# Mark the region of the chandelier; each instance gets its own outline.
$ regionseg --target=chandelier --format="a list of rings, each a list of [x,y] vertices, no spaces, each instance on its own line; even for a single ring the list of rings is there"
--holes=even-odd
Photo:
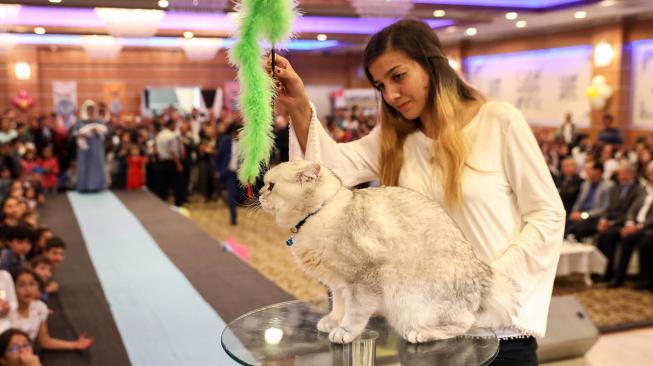
[[[104,8],[95,8],[95,12],[104,23],[110,34],[116,37],[141,38],[146,38],[154,36],[157,31],[159,24],[165,15],[165,12],[160,10],[140,9]]]
[[[122,48],[122,44],[120,40],[110,36],[101,36],[93,35],[91,36],[82,36],[81,38],[82,46],[89,58],[96,60],[104,60],[117,58]]]
[[[171,0],[170,3],[169,9],[173,11],[198,12],[223,13],[226,7],[229,0]]]
[[[193,61],[209,61],[213,59],[223,44],[223,40],[219,38],[194,38],[190,39],[182,39],[182,46],[187,58]]]
[[[8,26],[12,24],[13,20],[15,20],[20,12],[21,8],[21,5],[11,4],[0,4],[0,31],[6,30]]]
[[[413,6],[412,0],[350,0],[352,6],[361,17],[378,17],[397,18],[402,17],[409,13]]]
[[[5,55],[9,53],[13,48],[15,44],[15,40],[13,35],[5,33],[0,33],[0,55]]]

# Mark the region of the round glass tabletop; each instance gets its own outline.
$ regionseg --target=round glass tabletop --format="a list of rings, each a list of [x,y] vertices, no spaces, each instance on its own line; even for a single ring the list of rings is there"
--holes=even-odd
[[[242,365],[327,366],[362,366],[385,365],[420,366],[451,365],[487,365],[496,357],[499,347],[499,342],[492,330],[482,329],[473,329],[464,336],[421,344],[411,344],[400,338],[388,325],[383,318],[372,318],[363,334],[355,341],[347,345],[334,344],[329,341],[328,334],[319,332],[316,325],[320,318],[329,311],[327,301],[315,302],[306,302],[297,300],[273,305],[259,309],[239,317],[226,326],[221,337],[222,346],[229,356]]]

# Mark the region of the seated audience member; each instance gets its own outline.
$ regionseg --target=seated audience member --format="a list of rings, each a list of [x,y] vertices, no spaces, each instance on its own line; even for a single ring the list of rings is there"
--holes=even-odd
[[[653,182],[653,162],[647,166],[648,182],[645,188],[629,208],[626,214],[623,227],[618,226],[611,230],[608,230],[599,236],[598,245],[599,249],[605,254],[608,259],[604,280],[609,281],[609,287],[618,287],[623,285],[632,254],[635,248],[641,243],[653,240],[653,210],[651,210],[653,203],[653,187],[650,182]]]
[[[40,299],[47,304],[48,296],[50,293],[54,293],[58,291],[59,287],[57,283],[52,280],[53,268],[52,262],[48,258],[43,255],[38,255],[40,256],[35,257],[30,260],[30,268],[38,275],[41,282],[43,286],[41,293]]]
[[[618,184],[613,187],[610,193],[609,204],[605,213],[599,220],[597,227],[597,232],[602,233],[613,227],[620,225],[623,226],[628,208],[633,204],[644,188],[639,183],[636,179],[635,166],[625,163],[620,166],[617,172],[617,176]]]
[[[33,230],[23,224],[7,228],[5,235],[6,248],[2,249],[0,253],[0,269],[7,270],[13,277],[24,264],[27,255],[30,251],[32,245],[31,241],[33,237]]]
[[[610,193],[613,186],[612,181],[602,179],[603,165],[597,161],[592,162],[587,162],[585,166],[586,180],[582,183],[580,193],[568,217],[565,229],[565,236],[573,235],[579,241],[586,237],[594,234],[600,217],[606,212],[609,204]]]
[[[566,157],[561,164],[561,174],[556,181],[556,185],[560,194],[565,210],[569,213],[571,212],[574,204],[580,192],[581,185],[583,181],[577,173],[577,164],[573,157]]]
[[[0,334],[0,365],[7,366],[42,366],[42,365],[38,356],[34,354],[33,347],[28,335],[20,329],[10,328]]]
[[[599,133],[598,137],[598,141],[604,144],[610,144],[619,145],[623,143],[623,137],[620,130],[613,127],[614,117],[609,114],[604,114],[602,120],[604,127]]]
[[[32,229],[34,230],[34,229],[38,228],[39,222],[39,215],[37,211],[30,211],[23,216],[23,220],[22,221],[26,224]]]
[[[55,236],[47,241],[45,247],[44,254],[51,262],[54,270],[64,261],[65,257],[66,245],[64,241],[60,238]]]
[[[31,258],[44,253],[46,242],[50,239],[54,237],[53,231],[46,227],[40,227],[36,229],[34,236],[34,240],[32,248],[28,257]]]
[[[24,208],[19,199],[10,196],[5,199],[2,205],[3,220],[2,221],[2,227],[9,227],[18,225],[20,221],[25,213]]]
[[[638,289],[643,289],[653,291],[653,240],[647,240],[649,241],[642,240],[639,244],[638,252],[639,258],[640,282],[637,286]]]
[[[15,284],[18,307],[16,311],[10,312],[10,317],[12,328],[16,328],[25,332],[33,342],[37,340],[39,345],[44,349],[51,350],[83,350],[88,348],[93,344],[94,340],[84,335],[80,335],[76,341],[68,341],[51,337],[47,325],[48,309],[45,303],[38,299],[40,295],[40,281],[37,274],[29,268],[22,268],[15,276]]]
[[[0,334],[11,327],[9,316],[10,311],[17,309],[17,301],[14,286],[14,282],[9,272],[0,269]]]

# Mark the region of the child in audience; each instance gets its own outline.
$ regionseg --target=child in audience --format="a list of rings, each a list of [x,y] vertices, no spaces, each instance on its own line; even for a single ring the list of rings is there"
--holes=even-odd
[[[8,316],[10,311],[17,309],[17,301],[14,286],[14,282],[9,272],[0,269],[0,333],[1,333],[10,328],[11,324]]]
[[[17,225],[20,221],[25,213],[24,208],[21,204],[19,199],[9,196],[3,201],[2,208],[3,218],[2,227],[8,227]]]
[[[31,341],[26,333],[19,329],[11,328],[0,334],[0,364],[6,366],[42,366],[38,356],[34,354]]]
[[[33,229],[37,228],[39,224],[39,216],[38,212],[34,210],[27,213],[23,216],[23,221]]]
[[[48,258],[43,255],[38,256],[33,258],[30,262],[30,268],[38,275],[40,280],[43,285],[40,298],[43,302],[47,303],[48,298],[48,294],[57,292],[59,288],[58,284],[52,280],[53,268],[52,262]]]
[[[55,269],[64,261],[65,257],[66,245],[64,241],[60,238],[55,236],[47,241],[45,247],[44,254],[51,262],[53,266],[53,270]]]
[[[48,240],[54,237],[53,231],[46,227],[40,227],[35,231],[33,247],[28,257],[31,258],[44,253],[47,240]]]
[[[7,228],[5,235],[6,248],[2,249],[0,253],[0,269],[8,271],[11,275],[15,277],[15,275],[25,262],[26,255],[30,252],[32,244],[31,241],[33,237],[33,230],[24,224],[19,225]]]
[[[42,189],[48,194],[56,192],[57,186],[57,181],[59,172],[59,168],[58,159],[53,156],[53,147],[50,145],[43,147],[42,154],[42,159],[40,163],[43,173],[41,184]]]
[[[38,276],[35,272],[28,268],[23,268],[14,276],[18,307],[16,311],[10,312],[10,318],[12,326],[25,332],[31,340],[38,340],[38,344],[44,349],[55,350],[83,350],[88,348],[93,344],[94,340],[84,335],[80,335],[76,341],[68,341],[51,337],[47,325],[48,308],[42,301],[38,299],[40,295],[40,281]]]
[[[141,151],[138,145],[132,144],[129,149],[127,183],[126,187],[128,190],[135,189],[141,189],[144,184],[146,158],[142,156]]]
[[[35,149],[33,145],[27,145],[25,153],[21,162],[22,173],[22,177],[25,179],[35,181],[40,181],[42,176],[43,171],[41,167],[40,162],[37,157]]]

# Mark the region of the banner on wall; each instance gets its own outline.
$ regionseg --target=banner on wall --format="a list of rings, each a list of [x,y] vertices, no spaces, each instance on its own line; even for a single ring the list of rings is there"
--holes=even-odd
[[[639,127],[653,128],[653,40],[646,40],[644,41],[637,41],[632,43],[633,50],[632,65],[633,74],[632,77],[633,82],[632,115],[632,125]]]
[[[566,113],[571,113],[574,121],[578,127],[588,127],[590,120],[590,104],[585,92],[591,82],[592,72],[592,46],[576,46],[569,47],[484,56],[474,56],[466,59],[469,81],[490,99],[508,102],[519,108],[529,123],[558,127],[562,122]]]
[[[126,87],[124,82],[109,82],[103,84],[103,101],[107,106],[108,110],[113,114],[120,114],[123,108],[126,92]]]
[[[333,101],[333,107],[337,109],[342,108],[349,110],[354,106],[355,106],[366,115],[376,115],[378,112],[380,98],[377,94],[376,90],[372,88],[354,88],[350,89],[343,89],[335,90],[330,94]]]
[[[75,121],[74,117],[77,107],[77,85],[76,81],[53,81],[52,85],[53,89],[53,104],[55,112],[58,117],[62,122],[67,130]]]

